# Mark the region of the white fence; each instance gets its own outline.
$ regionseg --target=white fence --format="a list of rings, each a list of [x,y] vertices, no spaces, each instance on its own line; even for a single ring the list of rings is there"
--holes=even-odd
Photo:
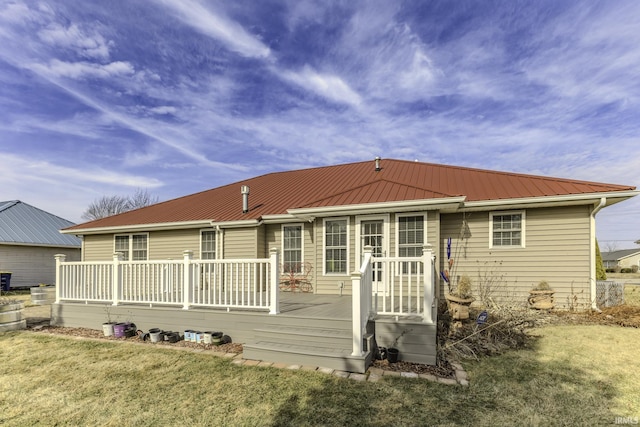
[[[181,305],[185,310],[192,306],[252,309],[268,309],[271,314],[279,313],[278,282],[278,253],[274,250],[267,259],[219,260],[192,260],[192,251],[185,251],[183,260],[149,261],[121,261],[121,254],[114,254],[112,262],[64,262],[64,255],[56,255],[56,301],[110,302],[114,305],[125,303],[156,305]]]

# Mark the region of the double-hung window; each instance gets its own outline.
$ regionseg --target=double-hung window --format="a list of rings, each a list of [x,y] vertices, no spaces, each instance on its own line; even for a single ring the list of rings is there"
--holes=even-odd
[[[518,212],[496,212],[490,214],[491,246],[495,248],[500,247],[525,247],[525,214],[523,210]]]
[[[114,242],[114,251],[123,253],[123,260],[126,261],[133,260],[131,261],[148,260],[148,234],[143,234],[116,235]]]
[[[420,215],[415,215],[411,216],[398,216],[398,256],[403,257],[420,257],[423,253],[423,247],[425,240],[424,216]],[[411,273],[416,273],[417,266],[422,264],[413,263],[403,263],[402,268],[402,272],[406,274]]]
[[[324,236],[325,240],[325,274],[347,274],[348,262],[348,227],[346,219],[333,219],[331,220],[325,220],[324,224],[325,230]]]
[[[415,257],[422,256],[424,241],[424,218],[421,214],[414,216],[402,216],[398,218],[398,255],[401,257]]]
[[[283,267],[283,272],[288,273],[298,273],[302,272],[302,264],[303,258],[302,243],[303,225],[283,225],[282,229]]]
[[[217,235],[215,230],[206,230],[201,232],[201,238],[200,259],[216,259],[216,239]]]

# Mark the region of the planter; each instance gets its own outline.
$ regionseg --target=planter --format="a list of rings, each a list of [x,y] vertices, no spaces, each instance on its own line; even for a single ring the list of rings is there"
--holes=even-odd
[[[211,331],[205,331],[203,335],[203,340],[204,344],[212,344],[212,336],[213,332]]]
[[[128,328],[128,324],[126,323],[116,323],[114,326],[114,336],[117,338],[121,338],[125,336],[125,332]]]
[[[216,345],[220,345],[222,343],[223,333],[221,332],[213,332],[212,335],[212,344]]]
[[[23,314],[24,302],[11,302],[0,304],[0,332],[24,329],[26,328],[26,319]]]
[[[40,286],[36,287],[30,287],[31,301],[33,305],[44,305],[51,304],[55,302],[56,294],[56,290],[55,286]]]
[[[387,359],[389,363],[394,363],[398,362],[399,358],[399,350],[396,348],[388,348],[387,351]]]
[[[103,333],[106,337],[115,335],[114,334],[114,330],[115,322],[106,322],[102,324]]]
[[[160,342],[164,340],[164,336],[163,331],[157,328],[153,328],[149,330],[149,333],[150,341],[154,343]]]
[[[530,290],[528,300],[529,307],[533,309],[544,310],[549,310],[554,308],[554,301],[553,296],[555,292],[554,290]]]
[[[192,342],[194,339],[194,331],[189,329],[184,331],[184,341],[187,342]]]
[[[474,300],[475,302],[475,298],[461,298],[450,294],[445,297],[447,299],[449,306],[449,311],[451,315],[454,320],[465,320],[469,318],[469,307]]]

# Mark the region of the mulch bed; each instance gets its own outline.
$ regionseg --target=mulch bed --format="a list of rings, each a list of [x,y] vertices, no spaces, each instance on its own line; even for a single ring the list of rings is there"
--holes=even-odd
[[[85,338],[98,339],[109,341],[131,342],[140,343],[157,346],[164,346],[179,347],[205,350],[209,350],[220,353],[242,353],[243,349],[242,345],[237,343],[231,343],[218,345],[197,343],[181,340],[175,343],[171,343],[166,341],[155,343],[148,341],[142,341],[138,336],[125,338],[117,338],[113,336],[104,336],[103,332],[97,330],[85,328],[80,328],[60,327],[44,325],[28,325],[30,330],[39,332]]]

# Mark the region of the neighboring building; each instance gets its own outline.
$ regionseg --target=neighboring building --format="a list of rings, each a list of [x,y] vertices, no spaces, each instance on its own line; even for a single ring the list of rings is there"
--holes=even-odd
[[[61,234],[59,230],[74,225],[73,223],[18,200],[0,202],[0,271],[11,271],[11,288],[36,286],[41,283],[52,285],[55,281],[55,262],[54,255],[60,253],[66,254],[68,260],[80,260],[81,242],[76,236]]]
[[[615,269],[616,267],[625,268],[631,268],[634,266],[640,267],[640,249],[628,249],[624,250],[620,250],[608,252],[603,252],[602,255],[603,262],[606,269]]]
[[[264,175],[113,216],[66,228],[62,233],[83,236],[83,262],[93,266],[112,260],[114,252],[124,253],[124,260],[144,264],[156,260],[182,260],[184,250],[192,251],[194,259],[214,260],[269,259],[270,248],[278,248],[284,273],[306,266],[314,297],[352,294],[352,273],[360,269],[365,246],[372,246],[374,255],[388,257],[421,256],[424,244],[433,245],[436,273],[445,268],[447,239],[451,238],[458,274],[467,274],[474,280],[477,293],[479,281],[492,282],[494,296],[525,304],[529,289],[543,279],[555,289],[556,307],[565,308],[568,300],[586,307],[595,306],[595,216],[601,209],[637,195],[635,187],[389,159],[273,173]],[[73,326],[86,326],[104,316],[102,307],[84,304],[101,298],[70,295],[60,303],[58,323]],[[164,307],[140,296],[149,306],[131,313],[140,326],[146,317],[169,327],[168,318],[178,327],[192,325],[193,311]],[[438,281],[432,302],[429,287],[424,288],[425,303],[435,307],[446,291],[445,283]],[[424,341],[435,361],[435,321],[423,320],[432,327]],[[388,333],[383,342],[390,342],[411,328]],[[404,278],[409,266],[406,262],[394,274],[394,278]],[[374,264],[373,282],[379,280],[387,272],[377,272],[380,264]],[[381,316],[372,315],[376,324],[376,336],[382,329]],[[199,288],[190,290],[195,295],[210,284],[201,280]],[[105,301],[121,301],[123,297],[109,294]],[[377,295],[401,294],[386,288]],[[249,339],[252,335],[238,329],[235,334]],[[421,346],[413,345],[410,350],[419,355]],[[389,316],[386,321],[398,323],[398,316]],[[207,319],[210,312],[203,311],[201,319]],[[189,298],[186,284],[183,298]],[[163,316],[149,317],[155,311]],[[289,320],[301,325],[303,320]]]

